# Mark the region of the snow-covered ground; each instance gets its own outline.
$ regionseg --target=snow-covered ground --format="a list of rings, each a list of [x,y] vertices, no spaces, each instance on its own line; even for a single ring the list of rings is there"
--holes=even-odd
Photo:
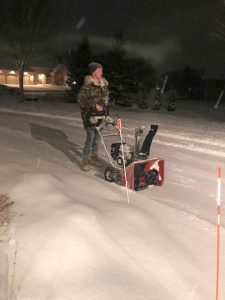
[[[0,251],[8,255],[9,268],[8,273],[8,284],[14,292],[17,300],[109,300],[113,299],[180,300],[206,300],[215,298],[216,268],[216,209],[217,167],[222,166],[221,252],[220,281],[219,291],[220,299],[225,299],[225,218],[224,214],[225,176],[225,108],[223,103],[217,111],[213,107],[214,103],[178,101],[176,112],[146,110],[118,107],[111,110],[113,118],[118,114],[121,118],[124,126],[123,133],[128,145],[133,143],[134,128],[138,125],[159,124],[159,129],[152,144],[151,156],[165,158],[165,181],[163,187],[155,187],[139,192],[129,192],[130,201],[128,205],[124,187],[106,182],[103,178],[102,169],[94,169],[89,173],[82,172],[79,167],[85,134],[83,129],[77,104],[44,102],[17,104],[14,99],[3,96],[0,99],[0,133],[1,145],[0,166],[1,194],[7,194],[14,203],[10,213],[11,221],[7,232],[0,230],[4,241],[0,243]],[[99,153],[105,158],[102,146]],[[8,271],[5,265],[5,278]]]
[[[33,85],[29,84],[30,85],[24,85],[24,90],[27,91],[34,91],[32,90],[39,91],[64,91],[69,90],[71,89],[67,86],[66,85],[64,86],[49,84],[37,84]],[[19,85],[17,84],[5,84],[6,86],[14,88],[19,88]]]

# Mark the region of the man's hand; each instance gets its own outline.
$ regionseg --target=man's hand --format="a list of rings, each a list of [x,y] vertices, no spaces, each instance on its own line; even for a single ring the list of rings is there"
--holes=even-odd
[[[97,106],[95,106],[97,111],[101,112],[102,110],[103,112],[103,106],[98,104],[95,105]]]

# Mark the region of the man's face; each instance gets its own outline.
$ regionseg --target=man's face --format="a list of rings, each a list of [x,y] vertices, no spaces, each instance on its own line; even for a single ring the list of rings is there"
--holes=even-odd
[[[98,68],[93,72],[93,76],[98,79],[101,79],[103,74],[103,69],[102,68]]]

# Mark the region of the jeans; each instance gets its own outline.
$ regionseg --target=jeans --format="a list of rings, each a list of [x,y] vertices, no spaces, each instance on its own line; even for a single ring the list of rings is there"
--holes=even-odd
[[[86,129],[86,139],[83,151],[83,156],[84,158],[88,158],[91,155],[97,155],[98,151],[98,147],[99,135],[95,127],[90,127]]]

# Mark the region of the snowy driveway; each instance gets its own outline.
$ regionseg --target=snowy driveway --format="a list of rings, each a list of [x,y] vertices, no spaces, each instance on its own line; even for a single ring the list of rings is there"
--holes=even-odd
[[[215,293],[216,191],[217,167],[221,166],[224,171],[225,154],[225,123],[216,117],[209,116],[200,112],[191,115],[191,109],[182,115],[182,107],[175,113],[145,111],[132,109],[112,109],[112,117],[119,113],[124,125],[124,136],[128,143],[133,143],[133,133],[136,125],[159,124],[159,130],[153,142],[151,153],[152,158],[158,156],[165,158],[165,183],[163,187],[156,187],[140,192],[131,192],[129,206],[126,201],[126,194],[124,188],[104,181],[100,170],[86,174],[79,170],[79,165],[84,137],[79,111],[77,105],[40,106],[31,104],[18,109],[12,105],[4,105],[0,110],[1,165],[0,170],[2,193],[7,193],[14,202],[9,230],[10,242],[1,246],[9,258],[9,285],[11,285],[15,246],[18,241],[18,248],[13,289],[18,300],[62,300],[72,299],[109,300],[113,299],[192,300],[205,300],[212,299]],[[222,255],[220,296],[224,299],[225,261]],[[225,218],[222,212],[221,253],[225,254]],[[223,198],[225,193],[225,184],[223,179],[222,192]]]

